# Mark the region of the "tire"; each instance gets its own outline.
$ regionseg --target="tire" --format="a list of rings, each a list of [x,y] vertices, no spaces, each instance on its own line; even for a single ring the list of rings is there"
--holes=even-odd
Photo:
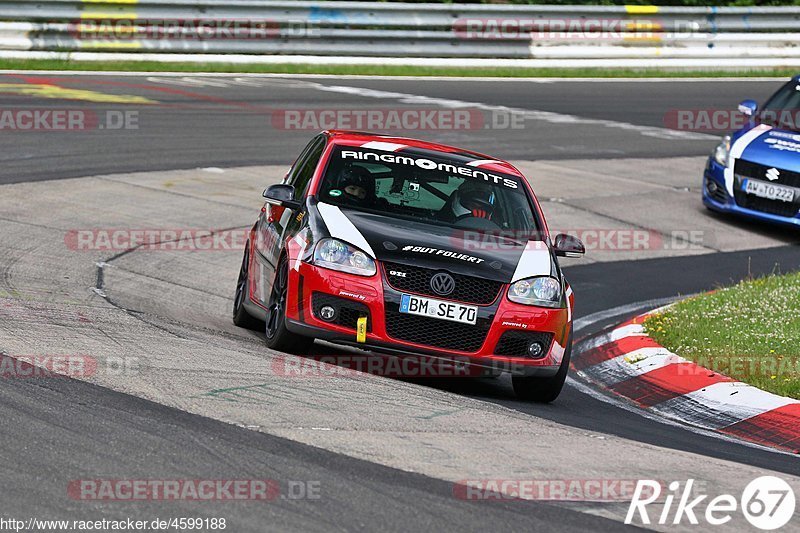
[[[555,375],[548,377],[524,376],[512,376],[512,383],[514,391],[518,399],[526,401],[531,401],[539,403],[549,403],[554,401],[559,395],[562,389],[566,379],[570,362],[572,346],[572,334],[570,334],[564,356],[558,371]]]
[[[246,297],[249,284],[249,241],[245,248],[236,287],[232,314],[233,322],[236,326],[256,331],[263,330],[264,326],[263,322],[249,314],[243,305]]]
[[[288,291],[288,261],[284,255],[279,262],[273,286],[270,297],[265,325],[265,334],[267,346],[271,349],[296,354],[307,354],[315,339],[290,332],[286,327],[286,303]]]

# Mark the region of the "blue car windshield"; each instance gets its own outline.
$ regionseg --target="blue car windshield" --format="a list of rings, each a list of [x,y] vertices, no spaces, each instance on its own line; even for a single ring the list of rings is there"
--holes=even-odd
[[[767,102],[759,114],[760,121],[765,124],[795,131],[800,131],[800,81],[796,80],[792,80],[776,92]]]

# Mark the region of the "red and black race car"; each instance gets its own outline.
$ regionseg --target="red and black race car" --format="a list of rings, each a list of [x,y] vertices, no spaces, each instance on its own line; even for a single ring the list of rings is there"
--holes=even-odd
[[[315,338],[403,356],[413,354],[456,359],[500,371],[511,371],[515,393],[526,400],[553,401],[560,392],[567,374],[572,341],[573,294],[559,267],[557,256],[581,256],[585,248],[575,237],[559,235],[551,242],[542,211],[524,176],[511,164],[476,153],[430,142],[358,132],[326,131],[311,139],[282,182],[264,190],[266,204],[251,231],[242,262],[233,309],[234,324],[244,327],[264,327],[269,348],[303,354]]]

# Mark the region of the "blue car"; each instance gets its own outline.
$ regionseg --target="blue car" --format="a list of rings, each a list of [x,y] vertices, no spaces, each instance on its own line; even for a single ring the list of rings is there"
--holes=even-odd
[[[709,157],[704,173],[703,202],[710,210],[741,215],[752,219],[792,226],[800,229],[800,124],[797,120],[800,115],[800,76],[794,78],[775,93],[760,110],[754,100],[744,100],[737,109],[750,119],[746,126],[730,135],[724,137]]]

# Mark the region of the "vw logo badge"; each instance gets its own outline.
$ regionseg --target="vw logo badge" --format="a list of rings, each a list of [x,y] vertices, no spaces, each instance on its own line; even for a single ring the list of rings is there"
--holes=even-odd
[[[455,289],[455,281],[453,277],[446,273],[437,273],[430,279],[430,286],[434,293],[441,296],[446,296],[452,293]]]

